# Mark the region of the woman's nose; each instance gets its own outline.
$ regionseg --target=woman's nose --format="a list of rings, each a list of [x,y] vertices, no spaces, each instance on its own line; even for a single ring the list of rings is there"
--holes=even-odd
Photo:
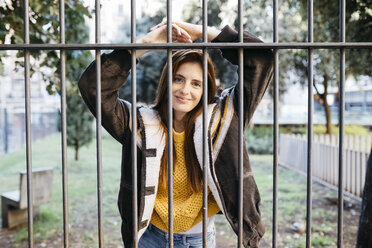
[[[189,87],[190,87],[189,83],[185,83],[185,85],[184,83],[181,89],[181,93],[184,94],[188,94],[190,90]]]

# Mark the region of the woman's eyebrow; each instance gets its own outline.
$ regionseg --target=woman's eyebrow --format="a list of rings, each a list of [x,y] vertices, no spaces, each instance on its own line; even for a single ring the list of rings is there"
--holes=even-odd
[[[180,74],[176,74],[175,76],[182,77],[184,80],[185,77],[184,76]]]

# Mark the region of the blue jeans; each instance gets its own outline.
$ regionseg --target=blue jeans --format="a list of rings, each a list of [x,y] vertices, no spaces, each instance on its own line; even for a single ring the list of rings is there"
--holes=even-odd
[[[169,245],[169,240],[168,233],[161,230],[151,224],[150,224],[146,231],[141,237],[139,241],[139,248],[167,248]],[[174,234],[174,248],[203,248],[203,239],[202,234],[192,234],[188,235],[180,234]],[[215,248],[215,230],[212,232],[207,232],[207,248]]]

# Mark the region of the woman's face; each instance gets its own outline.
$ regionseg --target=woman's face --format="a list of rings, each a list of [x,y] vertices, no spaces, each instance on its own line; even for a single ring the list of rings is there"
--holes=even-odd
[[[186,114],[195,108],[199,102],[202,96],[202,87],[203,73],[202,68],[200,64],[195,62],[186,62],[181,65],[178,69],[173,79],[172,90],[172,101],[175,119],[181,120]]]

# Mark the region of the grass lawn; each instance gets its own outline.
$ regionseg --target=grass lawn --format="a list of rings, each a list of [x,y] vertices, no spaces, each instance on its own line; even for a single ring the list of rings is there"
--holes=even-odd
[[[87,147],[83,147],[79,153],[79,161],[74,161],[74,153],[73,149],[68,148],[67,154],[68,158],[68,194],[69,208],[70,236],[72,247],[87,247],[97,243],[97,203],[96,142],[94,141]],[[62,189],[61,140],[60,135],[54,135],[32,144],[32,162],[33,168],[44,167],[54,167],[53,196],[52,202],[41,206],[40,217],[35,220],[35,225],[34,236],[36,243],[48,243],[47,247],[51,247],[47,239],[51,238],[54,243],[59,243],[56,247],[61,247],[63,222],[62,195]],[[121,145],[109,137],[103,137],[102,141],[103,183],[103,213],[105,229],[105,240],[108,245],[113,241],[116,243],[121,243],[120,232],[120,217],[116,207],[120,178]],[[0,192],[3,192],[19,188],[19,171],[26,169],[25,148],[16,152],[1,156],[0,161],[0,182]],[[12,239],[14,241],[11,247],[24,247],[24,241],[27,240],[27,228],[24,227],[16,230]]]
[[[87,147],[83,147],[80,152],[80,161],[74,161],[74,151],[68,147],[68,176],[70,247],[97,247],[97,226],[96,155],[95,141]],[[60,136],[54,135],[32,145],[32,160],[33,168],[44,167],[54,167],[53,196],[53,201],[42,206],[39,217],[34,220],[34,231],[35,247],[61,247],[63,242],[62,195],[62,184]],[[305,247],[305,234],[291,232],[290,227],[294,221],[305,225],[306,207],[306,178],[288,170],[280,168],[278,182],[279,197],[278,206],[278,247]],[[120,226],[120,218],[117,208],[117,196],[119,188],[120,175],[121,145],[110,137],[103,137],[102,141],[103,179],[103,211],[105,247],[121,247]],[[337,231],[337,207],[328,200],[337,197],[337,193],[314,183],[313,188],[313,208],[312,237],[313,247],[335,247]],[[266,228],[266,233],[259,247],[271,247],[272,199],[272,155],[251,155],[251,161],[257,184],[261,193],[262,203],[262,214]],[[26,169],[25,154],[25,148],[19,151],[0,156],[0,192],[17,189],[19,185],[19,171]],[[354,247],[360,208],[358,203],[350,201],[345,209],[344,216],[345,247]],[[0,233],[0,242],[4,248],[9,247],[25,247],[27,240],[27,227],[23,226],[19,228],[10,230],[2,229]],[[218,216],[216,220],[217,234],[217,247],[236,247],[236,238],[223,216]]]

